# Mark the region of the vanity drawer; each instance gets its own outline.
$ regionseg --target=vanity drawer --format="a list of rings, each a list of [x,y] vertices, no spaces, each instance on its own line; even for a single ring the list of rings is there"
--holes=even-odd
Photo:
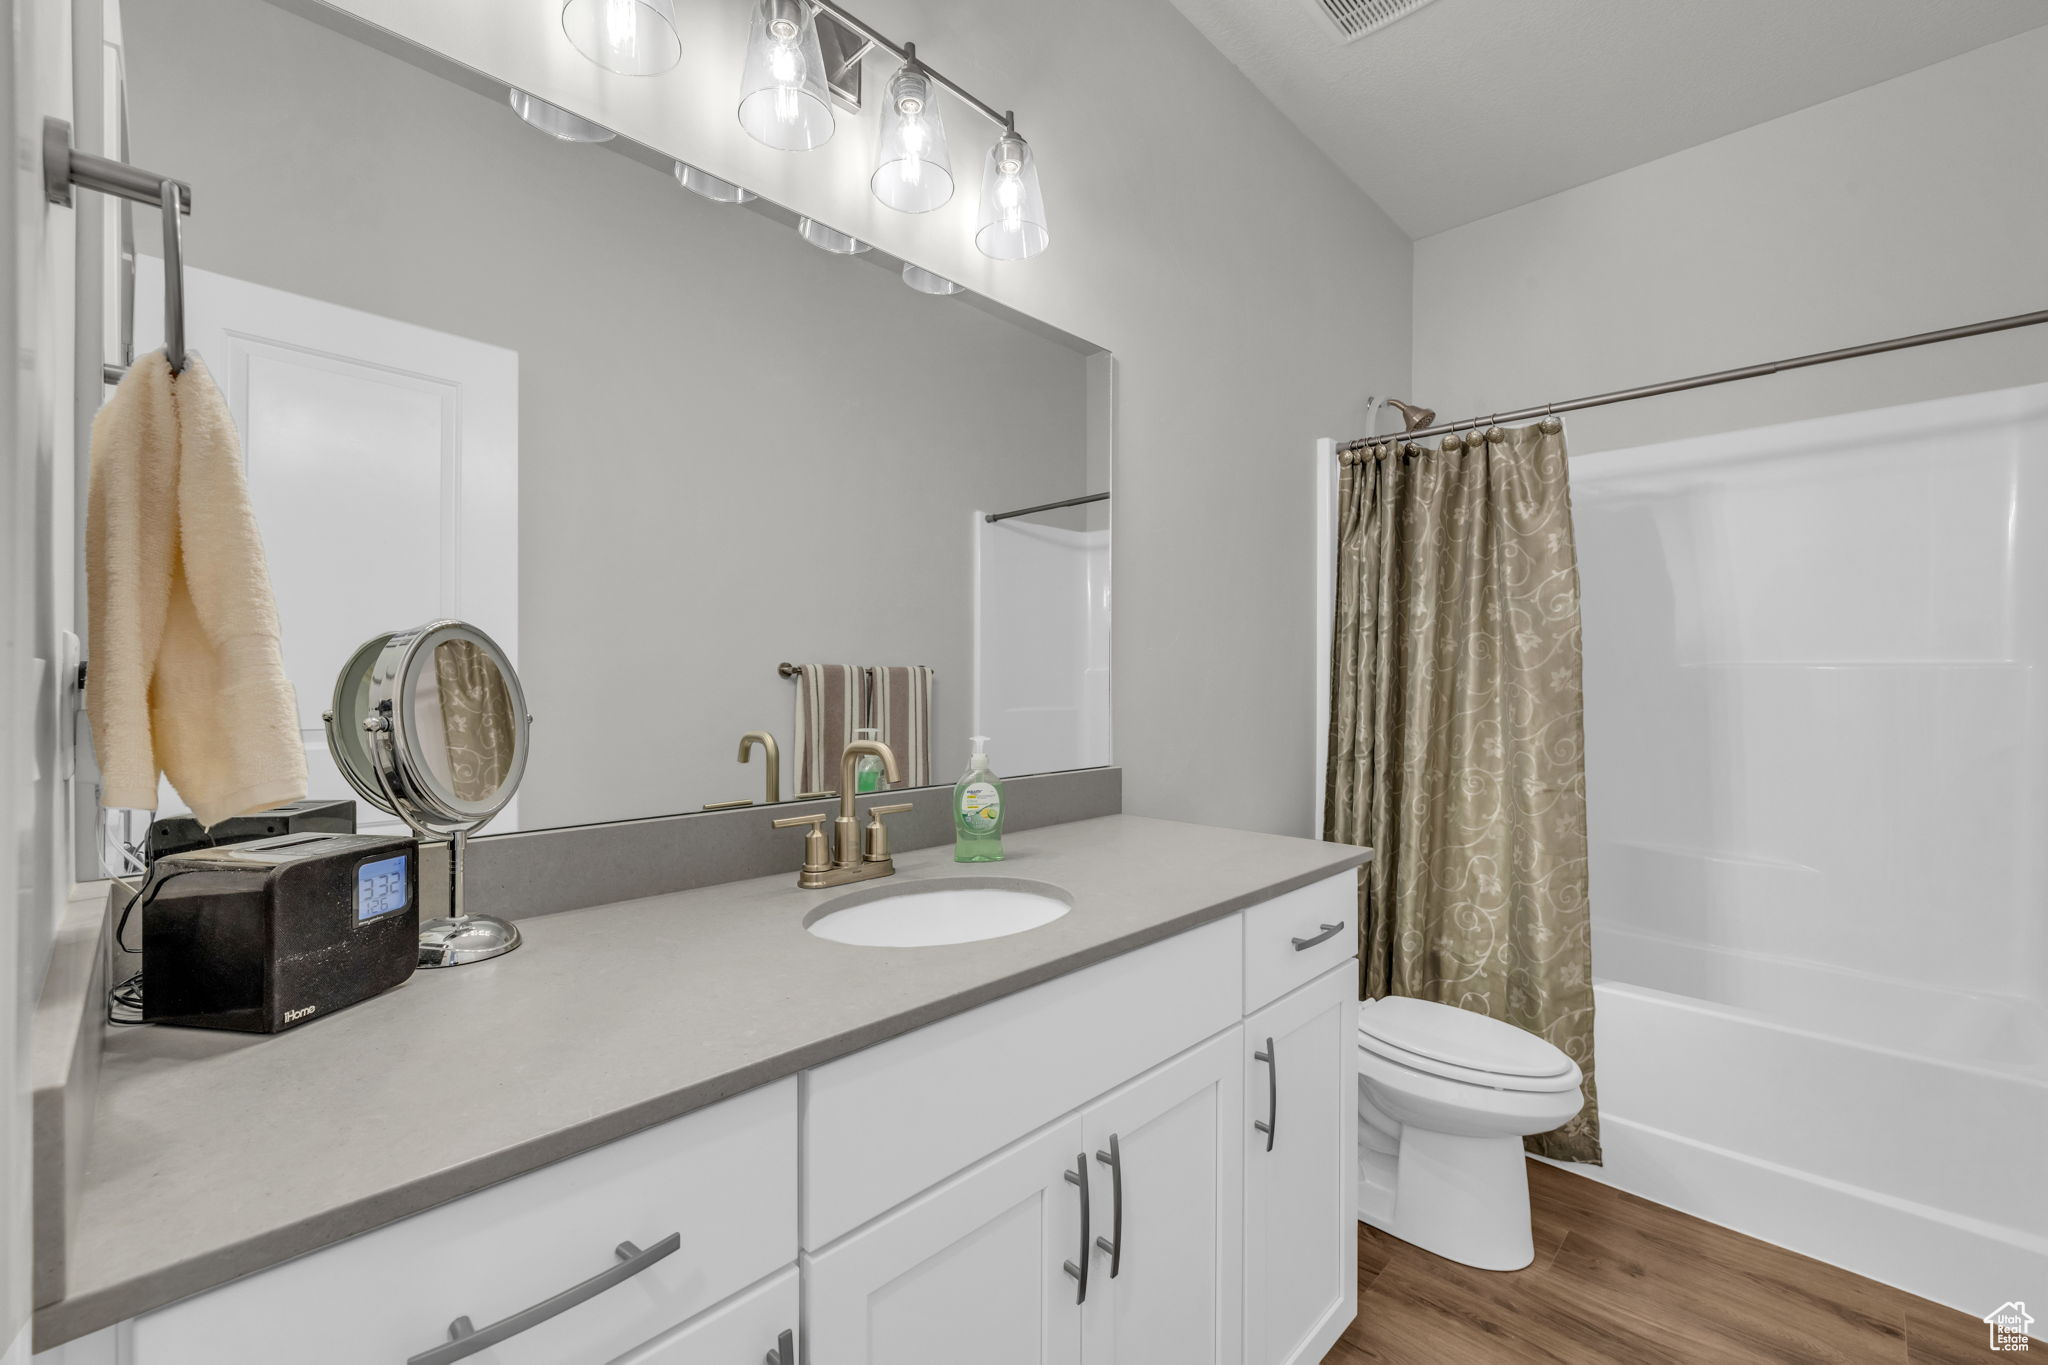
[[[359,1365],[372,1360],[397,1365],[448,1341],[451,1321],[467,1316],[478,1332],[627,1263],[616,1252],[628,1241],[642,1251],[644,1268],[471,1358],[489,1365],[544,1365],[611,1360],[794,1262],[796,1255],[797,1085],[792,1077],[151,1313],[135,1320],[129,1365]],[[650,1258],[674,1235],[680,1246],[658,1260]]]
[[[1245,1008],[1249,1014],[1357,954],[1358,873],[1348,871],[1284,894],[1243,911]]]
[[[1018,1139],[1242,1019],[1242,939],[1235,915],[909,1033],[806,1073],[804,1113],[804,1246],[813,1251]]]
[[[796,1334],[800,1309],[799,1271],[791,1265],[773,1278],[611,1363],[617,1365],[752,1365],[760,1359],[776,1365],[798,1365],[799,1344]]]

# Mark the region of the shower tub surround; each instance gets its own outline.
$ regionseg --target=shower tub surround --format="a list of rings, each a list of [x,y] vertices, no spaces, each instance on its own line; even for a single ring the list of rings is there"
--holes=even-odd
[[[2048,386],[2035,386],[1575,458],[1573,480],[1582,581],[1594,950],[1606,1163],[1601,1179],[1975,1314],[2012,1299],[2048,1303],[2048,1186],[2038,1178],[2048,1118],[2048,839],[2048,706],[2039,675],[2048,647]]]

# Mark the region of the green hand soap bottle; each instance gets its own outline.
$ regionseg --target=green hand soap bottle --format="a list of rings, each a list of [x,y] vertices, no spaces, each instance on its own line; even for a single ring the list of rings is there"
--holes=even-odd
[[[963,863],[1002,861],[1003,789],[990,767],[987,752],[987,737],[975,735],[972,739],[972,755],[965,772],[955,788],[954,802],[956,836],[955,861]]]

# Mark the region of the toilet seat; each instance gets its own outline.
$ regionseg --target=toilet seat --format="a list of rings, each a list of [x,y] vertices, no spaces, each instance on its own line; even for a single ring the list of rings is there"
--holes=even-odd
[[[1360,1048],[1388,1061],[1430,1075],[1492,1089],[1544,1093],[1574,1090],[1582,1079],[1579,1068],[1565,1053],[1546,1041],[1515,1026],[1448,1005],[1404,997],[1389,997],[1369,1003],[1360,1010],[1358,1033]]]

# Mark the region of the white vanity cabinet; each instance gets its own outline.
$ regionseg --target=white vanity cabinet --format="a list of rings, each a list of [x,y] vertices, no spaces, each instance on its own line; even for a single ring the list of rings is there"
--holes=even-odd
[[[479,1333],[506,1322],[523,1329],[471,1357],[495,1365],[553,1365],[614,1360],[795,1263],[797,1082],[791,1077],[140,1317],[132,1323],[117,1365],[402,1365],[450,1344],[450,1325],[463,1317]],[[785,1318],[742,1362],[759,1365],[782,1329],[797,1327],[792,1304]],[[718,1357],[670,1352],[662,1365],[709,1364]]]
[[[765,1282],[614,1361],[610,1365],[761,1365],[799,1365],[799,1343],[796,1327],[800,1311],[799,1271],[792,1265]]]
[[[973,1167],[805,1261],[808,1307],[805,1365],[1096,1365],[1240,1365],[1241,1354],[1242,1153],[1238,1026]]]
[[[1095,1211],[1087,1302],[1083,1306],[1084,1358],[1091,1365],[1240,1365],[1242,1358],[1243,1193],[1245,1132],[1241,1062],[1242,1029],[1237,1026],[1092,1105],[1082,1114],[1083,1146],[1092,1167],[1091,1192]]]
[[[1355,961],[1347,961],[1245,1020],[1243,1052],[1248,1137],[1245,1152],[1245,1332],[1248,1365],[1316,1365],[1357,1313],[1356,1240],[1357,1117],[1356,1076],[1357,981]]]
[[[803,1365],[1075,1365],[1082,1358],[1078,1279],[1063,1268],[1080,1256],[1080,1188],[1069,1180],[1081,1163],[1082,1125],[1078,1117],[1061,1122],[969,1169],[803,1263],[807,1303]]]
[[[1354,877],[1347,872],[923,1027],[518,1178],[141,1316],[42,1365],[448,1365],[459,1357],[490,1365],[798,1365],[1027,1365],[1315,1365],[1355,1314],[1355,1000]],[[493,1340],[471,1352],[449,1349],[456,1320]]]

